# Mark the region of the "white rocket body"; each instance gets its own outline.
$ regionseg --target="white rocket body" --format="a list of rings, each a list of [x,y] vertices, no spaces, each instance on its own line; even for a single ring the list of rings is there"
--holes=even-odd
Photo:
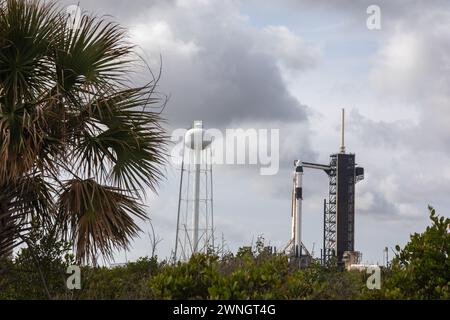
[[[297,161],[295,170],[294,175],[294,199],[293,228],[294,238],[293,236],[294,242],[294,253],[297,257],[301,255],[302,249],[302,184],[303,168],[300,161]]]

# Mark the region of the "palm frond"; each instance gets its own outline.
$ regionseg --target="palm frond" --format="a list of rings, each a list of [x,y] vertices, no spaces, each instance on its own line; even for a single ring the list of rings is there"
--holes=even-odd
[[[127,247],[131,238],[137,235],[139,228],[133,218],[145,219],[146,215],[143,207],[134,198],[127,196],[123,190],[117,188],[100,185],[92,179],[82,180],[74,179],[66,182],[58,203],[57,221],[59,222],[60,230],[65,238],[73,241],[77,250],[77,259],[81,262],[96,258],[99,252],[106,258],[112,257],[113,249]]]
[[[30,230],[32,221],[37,226],[43,228],[47,228],[52,225],[52,214],[54,206],[54,200],[53,195],[55,190],[51,184],[40,175],[36,175],[30,174],[4,185],[0,185],[0,256],[9,252],[15,247],[21,244],[18,240],[22,238],[25,233]]]
[[[107,178],[111,177],[119,187],[131,190],[142,190],[146,185],[155,190],[157,183],[162,177],[161,168],[165,161],[165,150],[167,138],[160,124],[163,120],[159,113],[148,109],[148,105],[157,101],[148,97],[148,87],[121,90],[106,97],[99,99],[86,107],[85,112],[89,124],[83,127],[74,147],[74,162],[78,164],[78,168],[85,171],[88,176],[97,173]]]
[[[66,23],[64,26],[64,33],[55,49],[55,63],[57,67],[58,82],[61,89],[68,93],[72,90],[74,85],[94,86],[96,90],[106,85],[110,86],[116,83],[122,83],[130,72],[129,63],[132,61],[131,56],[133,47],[124,41],[125,30],[115,23],[105,21],[83,13],[78,28],[71,28]],[[90,92],[89,87],[86,90]]]
[[[58,13],[53,4],[44,4],[38,1],[26,1],[8,0],[1,3],[0,18],[0,82],[5,94],[6,108],[13,108],[16,103],[28,99],[34,99],[48,89],[51,85],[53,70],[49,55],[52,45],[52,41],[57,38]]]

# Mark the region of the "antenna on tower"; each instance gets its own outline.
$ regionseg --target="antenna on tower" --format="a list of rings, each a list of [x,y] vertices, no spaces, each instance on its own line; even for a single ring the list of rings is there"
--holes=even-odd
[[[345,129],[345,110],[343,107],[342,111],[341,124],[341,140],[340,153],[345,153],[344,133]]]

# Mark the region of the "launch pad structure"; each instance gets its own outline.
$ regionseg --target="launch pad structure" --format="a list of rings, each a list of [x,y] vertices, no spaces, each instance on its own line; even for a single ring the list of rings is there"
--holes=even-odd
[[[292,201],[292,221],[291,238],[284,250],[292,261],[302,266],[307,266],[313,258],[302,241],[303,191],[302,182],[305,169],[313,169],[320,170],[326,173],[329,182],[328,193],[328,199],[324,199],[323,208],[323,247],[321,251],[321,261],[323,265],[327,264],[331,261],[335,261],[341,266],[348,264],[358,264],[361,256],[355,249],[355,184],[364,179],[364,167],[357,166],[355,154],[346,152],[344,141],[345,112],[342,108],[341,143],[339,152],[330,155],[330,160],[328,164],[320,164],[298,160],[294,162],[295,170],[293,176]],[[206,135],[202,121],[195,121],[193,127],[187,131],[184,137],[183,159],[181,165],[180,183],[174,261],[186,260],[193,254],[200,252],[207,252],[209,248],[214,248],[214,224],[212,192],[212,169],[211,138]]]
[[[303,199],[302,178],[304,169],[317,169],[322,170],[327,174],[329,181],[328,200],[324,198],[323,223],[323,247],[321,254],[321,258],[322,264],[326,264],[331,260],[336,258],[338,264],[343,265],[347,259],[360,257],[360,253],[355,251],[355,184],[364,179],[364,168],[356,165],[355,158],[355,154],[346,153],[344,141],[344,130],[345,116],[344,109],[342,109],[341,142],[339,153],[331,154],[329,164],[319,164],[297,160],[294,163],[295,167],[293,184],[292,201],[292,234],[291,239],[287,246],[286,250],[291,257],[299,259],[301,264],[309,254],[302,242],[302,236],[301,232],[302,224],[302,203]]]

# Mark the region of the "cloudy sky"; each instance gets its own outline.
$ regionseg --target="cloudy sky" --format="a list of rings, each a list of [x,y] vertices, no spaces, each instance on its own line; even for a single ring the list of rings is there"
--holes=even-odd
[[[106,0],[92,1],[80,0],[80,6],[87,11],[111,15],[113,19],[128,28],[130,40],[138,45],[138,51],[154,70],[158,70],[162,56],[162,75],[159,90],[170,97],[164,113],[171,129],[189,127],[194,119],[203,119],[206,127],[224,128],[280,128],[280,171],[275,176],[260,176],[258,166],[219,166],[214,169],[216,235],[223,235],[230,250],[249,244],[260,234],[277,247],[283,247],[290,238],[290,202],[292,163],[294,159],[327,163],[330,153],[338,152],[340,107],[347,110],[347,150],[356,154],[357,163],[365,168],[365,180],[357,184],[356,213],[356,249],[363,252],[363,261],[382,263],[382,248],[405,244],[410,233],[422,231],[428,223],[427,204],[433,205],[439,213],[449,216],[450,202],[450,1],[375,1],[381,10],[381,30],[368,30],[366,23],[369,16],[366,11],[373,1],[297,0],[268,1],[186,0],[159,1],[145,0]],[[175,240],[179,172],[170,164],[167,169],[167,179],[161,183],[158,195],[150,194],[148,198],[149,212],[156,232],[163,240],[158,247],[158,255],[163,258],[169,256]],[[322,199],[327,196],[328,180],[323,172],[306,171],[304,179],[304,241],[308,248],[320,253],[322,238]],[[150,254],[149,238],[144,233],[127,254],[128,259]],[[125,261],[125,253],[118,252],[117,262]],[[147,79],[150,75],[142,70],[141,79]],[[141,224],[145,232],[149,229],[149,224]],[[77,3],[63,0],[62,5]]]

